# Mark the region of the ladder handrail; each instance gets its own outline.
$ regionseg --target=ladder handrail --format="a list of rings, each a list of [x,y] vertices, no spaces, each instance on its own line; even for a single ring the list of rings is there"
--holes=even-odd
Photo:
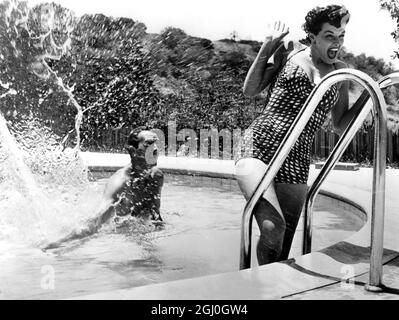
[[[245,206],[242,218],[241,231],[240,258],[240,269],[250,268],[251,245],[253,209],[257,202],[264,192],[269,186],[299,136],[306,125],[323,96],[330,86],[338,82],[352,79],[364,87],[369,93],[374,104],[379,122],[386,121],[385,108],[385,101],[382,93],[378,85],[366,74],[360,71],[346,68],[334,71],[324,77],[321,81],[312,91],[292,124],[274,155],[262,178]]]
[[[304,226],[303,239],[302,254],[306,254],[311,252],[312,238],[313,204],[314,204],[314,200],[319,191],[322,184],[326,178],[328,173],[342,155],[362,124],[369,112],[374,110],[368,105],[363,108],[356,118],[354,118],[348,126],[347,130],[343,133],[321,170],[309,189],[304,207]],[[399,72],[394,72],[379,80],[378,83],[381,90],[386,88],[392,85],[399,84]],[[366,96],[367,100],[363,102],[365,106],[369,101],[370,97]],[[358,99],[362,99],[362,95],[361,97]]]

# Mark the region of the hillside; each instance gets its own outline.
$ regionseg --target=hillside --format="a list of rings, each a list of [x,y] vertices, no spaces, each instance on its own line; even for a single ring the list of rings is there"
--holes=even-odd
[[[168,121],[176,121],[177,129],[190,128],[196,131],[209,128],[228,129],[245,129],[264,107],[266,90],[255,98],[244,97],[242,87],[247,73],[261,45],[258,41],[224,39],[217,41],[187,35],[183,30],[169,26],[157,34],[147,33],[145,24],[126,18],[114,18],[99,14],[77,17],[67,9],[57,4],[41,4],[30,10],[23,1],[17,11],[7,2],[0,5],[0,27],[7,31],[2,34],[2,41],[0,66],[5,72],[0,73],[0,82],[8,86],[0,86],[0,96],[4,97],[0,102],[3,114],[10,123],[18,124],[34,117],[50,128],[62,141],[74,131],[75,120],[79,107],[82,114],[80,133],[83,145],[90,147],[100,145],[110,130],[142,126],[156,128],[167,132]],[[351,66],[378,79],[393,69],[382,60],[362,54],[357,56],[343,50],[341,58]],[[399,121],[398,90],[391,88],[385,94],[388,105],[389,125],[393,131],[397,131]],[[17,23],[18,19],[9,19],[9,15],[17,17],[22,13],[27,17],[29,23],[25,26]],[[351,85],[350,101],[354,101],[359,94],[359,89]],[[46,10],[51,12],[53,19],[47,21],[40,15]],[[52,24],[49,32],[43,31]],[[37,35],[33,37],[23,36],[30,34]]]
[[[241,88],[247,72],[257,53],[261,46],[260,42],[247,40],[235,41],[227,39],[210,42],[213,45],[208,45],[207,52],[208,60],[197,61],[193,58],[186,63],[190,65],[190,71],[196,73],[202,73],[199,77],[204,79],[210,79],[213,72],[212,68],[216,68],[220,71],[221,64],[223,64],[222,71],[229,69],[237,71],[238,76],[232,79],[236,88]],[[187,67],[184,63],[184,59],[173,62],[173,59],[169,59],[168,54],[172,54],[176,58],[184,56],[183,51],[187,49],[187,43],[193,43],[195,49],[195,43],[202,39],[188,36],[180,29],[169,27],[163,31],[163,41],[171,37],[174,38],[174,47],[162,52],[165,54],[163,63],[171,68],[176,68],[180,71],[177,77],[172,72],[160,73],[156,66],[154,67],[155,79],[155,84],[158,90],[163,94],[168,95],[172,94],[179,95],[195,95],[196,90],[191,85],[192,82],[187,79]],[[366,73],[376,80],[393,71],[392,66],[379,59],[363,54],[356,56],[352,53],[348,52],[344,48],[341,53],[340,59],[345,62],[351,67]],[[397,132],[399,128],[399,107],[398,103],[399,93],[398,89],[392,87],[384,92],[388,108],[387,107],[389,121],[388,126],[393,132]],[[357,83],[351,82],[349,96],[350,104],[353,104],[359,96],[362,89]],[[161,36],[156,34],[146,35],[146,40],[147,44],[156,42],[161,46],[159,42]],[[257,99],[257,105],[261,104],[265,97],[265,91]],[[297,43],[296,50],[303,45]],[[192,78],[194,74],[190,74],[188,77]],[[178,38],[174,33],[180,34]],[[202,41],[210,41],[203,38]],[[163,70],[168,69],[164,65]],[[151,51],[149,47],[146,48]]]

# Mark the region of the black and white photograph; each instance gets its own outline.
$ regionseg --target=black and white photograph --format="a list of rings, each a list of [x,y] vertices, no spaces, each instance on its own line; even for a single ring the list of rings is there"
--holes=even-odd
[[[162,319],[229,317],[248,318],[256,308],[250,301],[339,300],[399,300],[399,0],[201,0],[0,0],[0,300],[117,300],[142,301],[140,315]]]

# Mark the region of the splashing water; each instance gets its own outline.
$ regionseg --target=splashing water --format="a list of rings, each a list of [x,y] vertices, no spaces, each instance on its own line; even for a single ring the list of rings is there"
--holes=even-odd
[[[27,54],[18,40],[29,38],[33,50],[25,72],[28,77],[30,72],[35,75],[38,81],[53,83],[68,99],[68,104],[72,104],[76,111],[74,130],[76,134],[76,143],[74,148],[64,149],[59,137],[45,123],[31,113],[20,121],[7,120],[1,109],[0,118],[0,160],[1,164],[0,179],[0,239],[10,239],[39,246],[55,240],[77,226],[93,212],[94,207],[88,207],[87,201],[83,201],[92,190],[87,191],[87,170],[79,156],[80,144],[80,128],[83,113],[81,107],[74,97],[72,91],[49,65],[45,59],[56,60],[67,54],[71,44],[70,35],[73,29],[71,15],[56,15],[56,7],[52,5],[42,5],[39,12],[29,9],[26,4],[14,0],[3,3],[1,21],[6,30],[5,35],[13,34],[13,39],[8,43],[13,53],[12,58],[18,59]],[[0,88],[7,91],[0,95],[1,108],[7,103],[6,98],[11,95],[25,95],[27,90],[19,87],[18,79],[11,78],[4,80],[0,78]],[[34,30],[30,27],[33,20],[40,26]],[[18,111],[14,111],[14,115],[18,115]]]

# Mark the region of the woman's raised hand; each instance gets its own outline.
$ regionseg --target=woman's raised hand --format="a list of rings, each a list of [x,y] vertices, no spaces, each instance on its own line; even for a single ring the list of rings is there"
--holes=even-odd
[[[270,47],[273,52],[282,45],[283,45],[283,39],[289,32],[289,28],[284,23],[280,21],[275,21],[273,27],[269,24],[267,29],[265,42],[268,42]]]

